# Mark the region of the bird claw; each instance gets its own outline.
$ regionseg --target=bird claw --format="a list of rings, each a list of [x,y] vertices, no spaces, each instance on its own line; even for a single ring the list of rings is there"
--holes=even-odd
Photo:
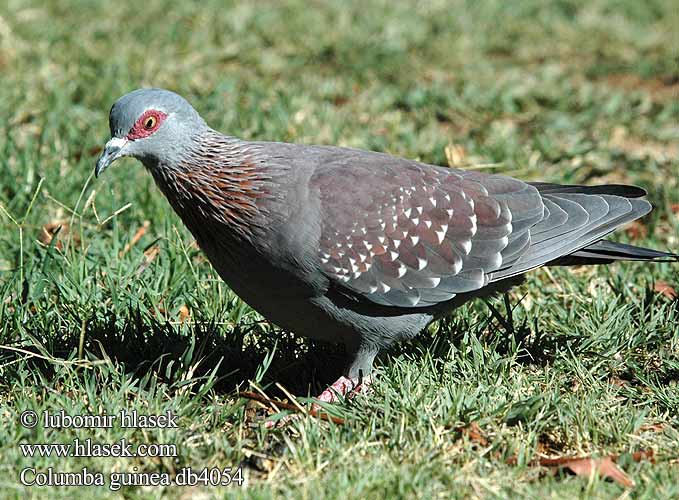
[[[327,388],[318,396],[314,399],[322,403],[327,403],[331,404],[339,402],[343,398],[353,398],[356,394],[368,392],[371,382],[370,377],[352,378],[342,376]],[[287,415],[276,421],[271,420],[267,420],[263,426],[268,429],[285,427],[295,420],[300,419],[303,415],[298,413]],[[317,414],[323,411],[323,406],[314,401],[311,406],[311,414]]]

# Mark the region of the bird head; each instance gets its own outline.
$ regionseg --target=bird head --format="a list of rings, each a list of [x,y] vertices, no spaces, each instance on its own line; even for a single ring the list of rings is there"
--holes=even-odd
[[[176,93],[161,89],[138,89],[123,96],[116,101],[110,110],[109,121],[111,139],[107,142],[95,168],[95,177],[99,175],[119,158],[127,156],[137,158],[149,168],[160,163],[172,164],[199,134],[208,128],[206,123],[189,103]]]

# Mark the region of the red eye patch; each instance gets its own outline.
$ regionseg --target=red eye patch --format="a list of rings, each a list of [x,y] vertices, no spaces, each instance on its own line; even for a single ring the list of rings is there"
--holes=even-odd
[[[156,131],[167,116],[167,114],[156,110],[147,110],[139,117],[130,131],[127,136],[127,139],[132,140],[148,137]]]

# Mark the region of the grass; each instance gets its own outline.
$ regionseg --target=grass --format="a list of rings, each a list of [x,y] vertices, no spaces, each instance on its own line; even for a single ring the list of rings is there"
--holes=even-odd
[[[186,96],[214,128],[243,138],[334,144],[377,150],[446,165],[446,146],[466,163],[528,179],[580,183],[625,182],[647,187],[655,212],[616,238],[661,249],[679,250],[679,82],[676,26],[679,13],[670,0],[419,2],[171,2],[9,1],[0,10],[0,345],[0,489],[5,497],[105,498],[272,497],[571,497],[616,498],[626,490],[604,479],[552,474],[528,464],[539,453],[553,456],[622,454],[621,466],[637,485],[628,493],[641,499],[679,496],[679,303],[653,291],[656,281],[678,286],[678,266],[634,264],[534,272],[505,302],[472,303],[380,360],[374,394],[336,407],[347,423],[341,427],[304,418],[287,430],[264,430],[254,408],[234,395],[254,383],[279,396],[276,381],[300,397],[315,392],[330,376],[325,369],[335,350],[318,345],[319,355],[309,355],[310,344],[262,320],[219,280],[141,166],[125,159],[95,182],[91,176],[99,148],[108,139],[107,110],[118,96],[140,86],[168,87]],[[21,469],[172,472],[184,467],[236,467],[242,463],[249,485],[223,488],[44,488],[22,486],[18,480]],[[18,415],[24,410],[115,415],[123,408],[145,414],[176,413],[177,429],[24,429]],[[76,437],[109,444],[118,441],[178,444],[178,458],[32,458],[23,456],[18,443],[69,442]],[[653,449],[656,463],[631,461],[631,452]],[[485,436],[480,440],[462,429],[473,422]]]

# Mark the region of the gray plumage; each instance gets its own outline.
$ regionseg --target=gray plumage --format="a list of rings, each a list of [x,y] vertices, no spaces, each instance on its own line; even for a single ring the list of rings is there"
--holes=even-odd
[[[169,91],[144,88],[121,97],[110,111],[110,128],[113,137],[97,164],[97,175],[120,156],[135,156],[144,164],[222,278],[247,303],[280,326],[309,337],[346,344],[349,355],[345,372],[350,377],[369,374],[376,352],[419,333],[429,323],[467,300],[510,288],[526,272],[541,266],[610,262],[614,260],[652,260],[677,257],[671,254],[601,241],[610,232],[652,210],[641,189],[628,186],[566,186],[544,183],[529,183],[504,176],[433,166],[380,153],[335,147],[244,141],[212,131],[186,100]]]

